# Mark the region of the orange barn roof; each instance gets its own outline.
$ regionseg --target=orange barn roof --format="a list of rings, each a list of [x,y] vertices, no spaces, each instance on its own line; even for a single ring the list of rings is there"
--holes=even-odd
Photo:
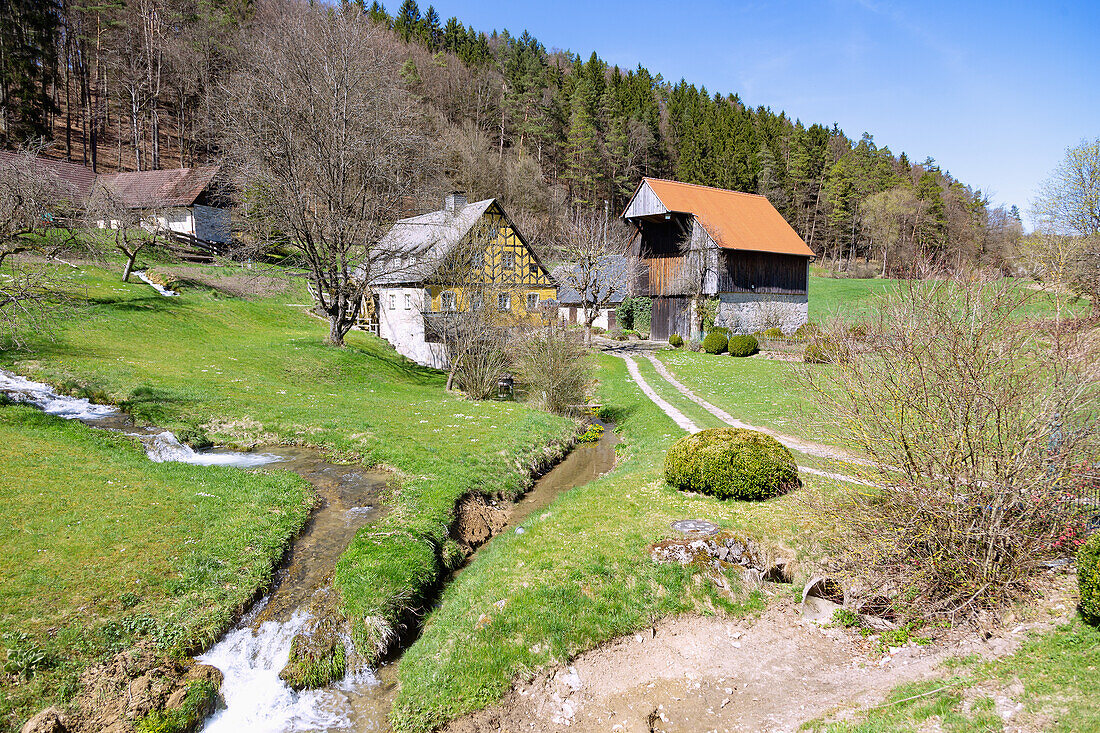
[[[642,184],[648,184],[665,208],[674,212],[693,214],[702,224],[715,243],[726,249],[758,251],[812,257],[813,252],[764,195],[763,196],[655,178],[644,178]]]

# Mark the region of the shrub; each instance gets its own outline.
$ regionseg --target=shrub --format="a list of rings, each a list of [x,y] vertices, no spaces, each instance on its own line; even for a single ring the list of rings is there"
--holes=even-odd
[[[593,367],[589,352],[575,334],[567,332],[557,324],[551,324],[544,328],[531,332],[528,336],[515,340],[513,350],[516,376],[527,389],[529,397],[543,408],[557,414],[569,413],[578,405],[583,405],[586,401],[593,377]]]
[[[1068,348],[1044,337],[1024,316],[1033,299],[1012,281],[973,279],[904,283],[879,300],[869,342],[854,345],[846,324],[837,323],[820,345],[834,358],[835,368],[796,370],[819,409],[821,434],[859,449],[872,463],[849,470],[877,484],[874,490],[808,498],[835,533],[837,558],[846,573],[856,574],[875,592],[891,597],[901,621],[950,619],[955,622],[986,609],[994,609],[1027,592],[1045,561],[1066,553],[1082,522],[1082,511],[1066,488],[1077,467],[1092,462],[1100,446],[1096,429],[1098,344],[1083,341]]]
[[[714,495],[723,499],[765,499],[800,486],[797,468],[790,452],[775,439],[757,431],[735,428],[717,428],[703,431],[680,439],[668,450],[665,461],[665,479],[671,485],[679,489]]]
[[[815,342],[808,345],[805,349],[803,355],[803,359],[804,363],[819,364],[829,363],[831,361],[827,352],[820,344]]]
[[[731,333],[730,329],[727,327],[719,327],[715,326],[708,330],[707,333],[719,333],[729,337]]]
[[[748,335],[739,335],[729,338],[728,343],[728,349],[731,356],[738,357],[745,357],[753,355],[759,351],[759,343],[755,337]]]
[[[595,326],[591,329],[594,334],[601,335],[606,333],[606,329],[602,328],[602,327]]]
[[[696,339],[690,339],[686,344],[686,348],[690,351],[699,353],[703,351],[703,347],[701,342]]]
[[[793,336],[797,338],[808,338],[818,334],[821,330],[817,324],[812,322],[808,322],[801,325],[794,331]]]
[[[783,338],[785,334],[781,328],[776,327],[772,327],[765,330],[762,335],[767,338],[772,339],[779,338]]]
[[[684,344],[684,339],[678,334],[672,334],[669,338],[669,344],[676,348],[681,348]]]
[[[728,344],[728,340],[727,335],[716,330],[708,334],[703,341],[702,346],[707,353],[714,354],[719,354],[726,351]]]
[[[1095,532],[1079,549],[1076,556],[1077,570],[1077,576],[1080,598],[1080,608],[1082,616],[1090,623],[1100,626],[1100,532]]]

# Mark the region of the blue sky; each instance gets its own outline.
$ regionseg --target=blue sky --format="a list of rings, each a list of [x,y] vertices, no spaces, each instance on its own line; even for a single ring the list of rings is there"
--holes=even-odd
[[[684,78],[713,92],[737,92],[747,104],[769,106],[806,122],[837,123],[854,139],[866,130],[895,153],[906,152],[915,162],[931,156],[962,181],[990,193],[995,203],[1018,204],[1025,214],[1038,184],[1060,160],[1066,147],[1100,135],[1100,0],[1072,2],[889,2],[885,0],[825,0],[821,2],[615,1],[541,0],[537,3],[496,0],[436,0],[435,7],[444,20],[453,15],[481,30],[507,28],[516,35],[527,29],[549,48],[568,49],[586,58],[594,50],[609,63],[634,68],[639,62],[672,82]],[[400,0],[390,0],[384,4],[393,13]]]

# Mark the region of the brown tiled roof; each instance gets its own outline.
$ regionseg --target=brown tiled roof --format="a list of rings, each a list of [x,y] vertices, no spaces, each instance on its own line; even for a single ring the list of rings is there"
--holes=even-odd
[[[643,184],[647,183],[668,211],[693,214],[719,246],[728,249],[757,251],[813,257],[813,252],[766,198],[762,196],[655,178],[643,178]]]
[[[218,171],[217,166],[186,168],[105,174],[99,176],[98,182],[106,186],[122,199],[123,203],[130,208],[152,208],[170,206],[191,206],[211,183]]]
[[[122,199],[123,203],[130,208],[151,208],[192,205],[210,185],[219,170],[216,166],[99,174],[84,165],[40,157],[35,157],[35,164],[54,175],[62,185],[79,198],[87,198],[96,184],[105,185]],[[0,150],[0,162],[17,161],[24,157],[18,152]]]
[[[78,198],[82,199],[88,196],[97,178],[96,174],[86,166],[79,164],[39,157],[34,157],[35,165],[51,174],[65,190],[61,195],[72,195]],[[24,154],[12,151],[0,150],[0,163],[17,163],[25,158]]]

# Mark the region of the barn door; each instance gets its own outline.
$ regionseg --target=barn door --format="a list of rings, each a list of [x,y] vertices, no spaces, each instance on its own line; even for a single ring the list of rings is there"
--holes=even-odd
[[[689,319],[690,299],[683,297],[658,297],[653,299],[651,313],[651,340],[667,340],[669,336],[675,333],[681,335],[686,339],[689,338]]]

